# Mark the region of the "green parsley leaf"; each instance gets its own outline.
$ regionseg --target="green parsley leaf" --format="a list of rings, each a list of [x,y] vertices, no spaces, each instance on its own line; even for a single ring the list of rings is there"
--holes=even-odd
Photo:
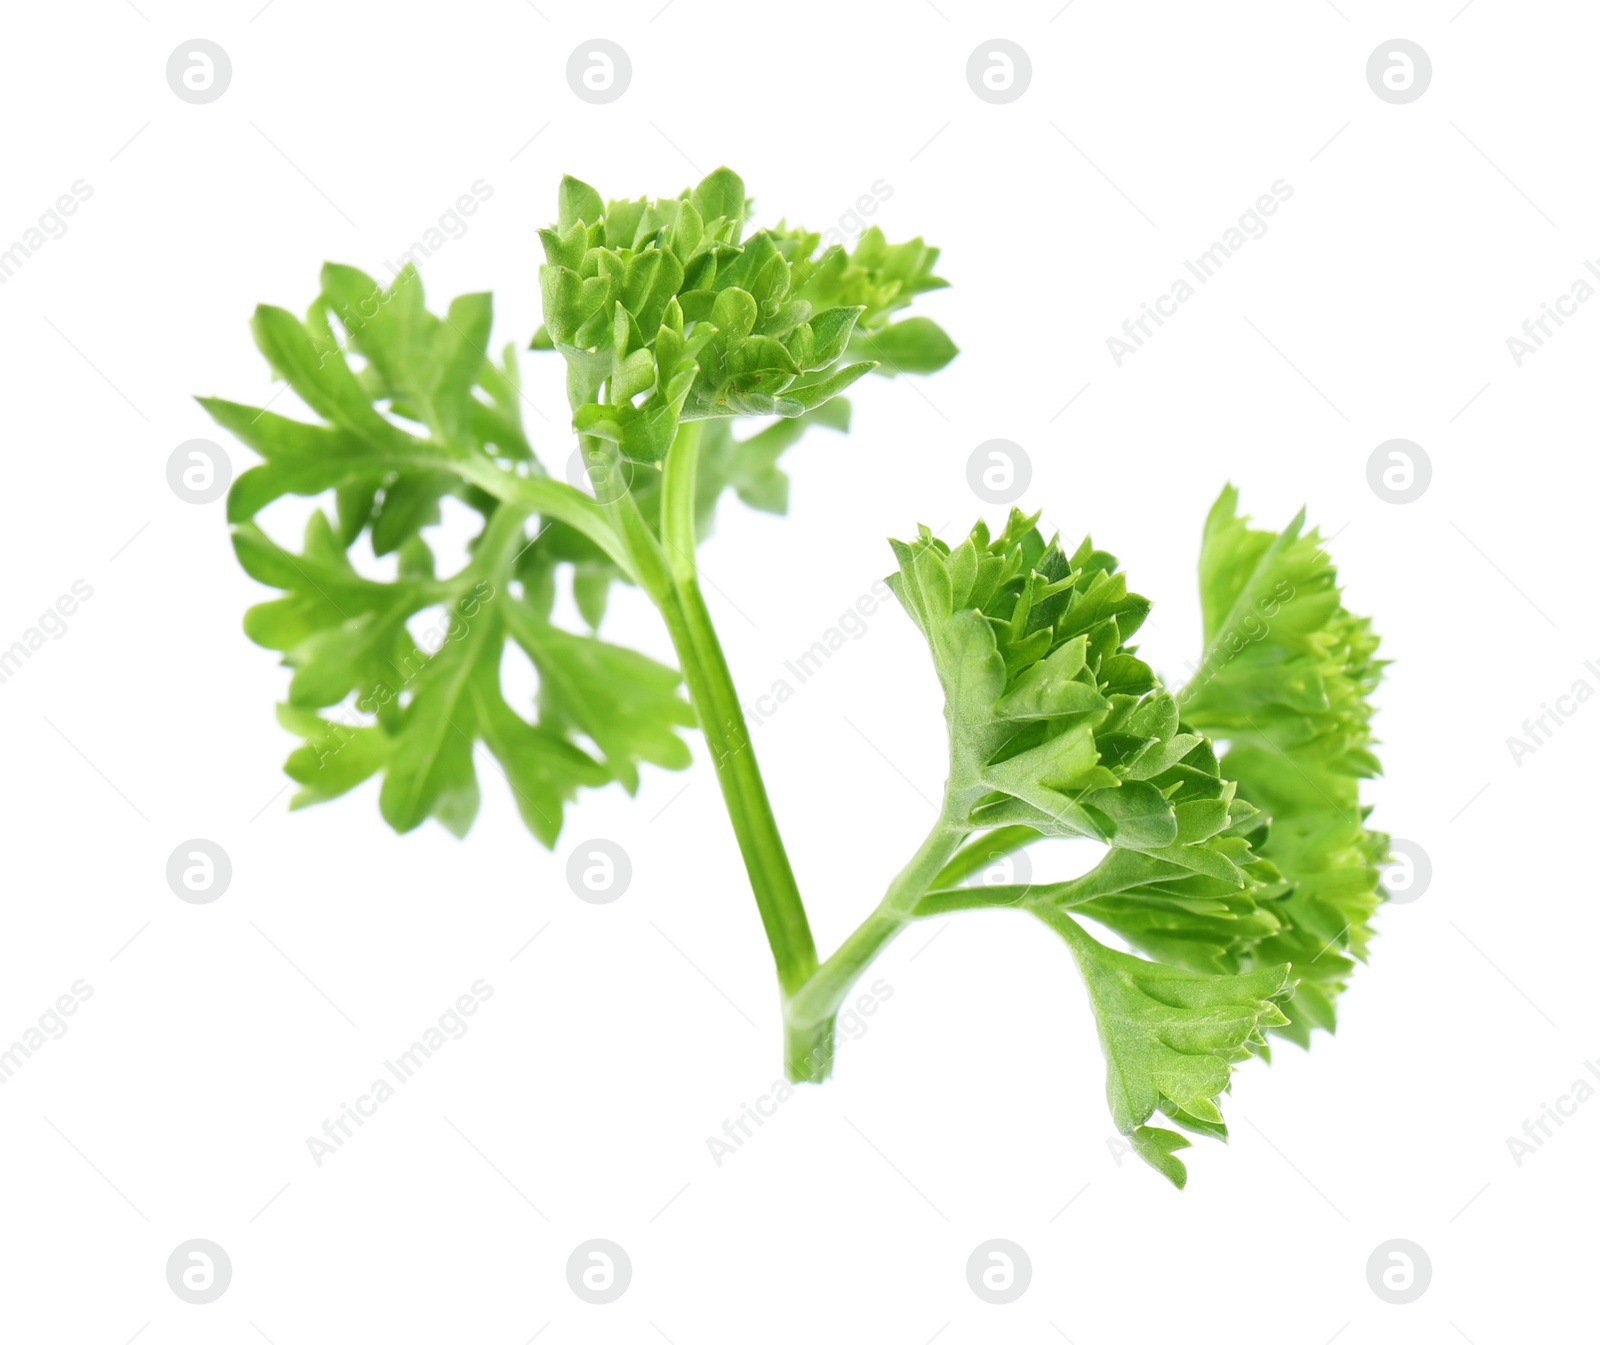
[[[1303,514],[1278,534],[1253,528],[1238,514],[1237,493],[1230,485],[1220,496],[1207,519],[1200,568],[1206,651],[1180,699],[1187,721],[1229,743],[1222,768],[1264,813],[1268,828],[1258,851],[1280,871],[1291,890],[1275,908],[1283,927],[1257,947],[1258,959],[1293,962],[1299,982],[1287,1022],[1274,1030],[1305,1047],[1313,1028],[1334,1029],[1336,1001],[1357,961],[1365,960],[1373,915],[1384,898],[1378,871],[1388,854],[1388,836],[1365,827],[1369,809],[1360,801],[1360,781],[1380,773],[1370,728],[1372,694],[1383,671],[1370,621],[1345,610],[1335,569],[1315,531],[1304,532]]]
[[[1085,981],[1107,1063],[1107,1096],[1116,1128],[1131,1140],[1136,1151],[1180,1188],[1186,1183],[1186,1168],[1172,1153],[1187,1142],[1173,1132],[1145,1125],[1157,1110],[1183,1129],[1225,1140],[1228,1133],[1216,1100],[1228,1089],[1233,1065],[1265,1050],[1264,1029],[1286,1022],[1280,1005],[1293,992],[1287,965],[1244,974],[1214,975],[1177,968],[1114,951],[1090,937],[1071,916],[1050,910],[1044,917],[1069,946]]]
[[[409,265],[386,288],[352,267],[328,265],[307,321],[264,306],[253,323],[260,349],[321,423],[210,397],[201,404],[265,460],[237,478],[228,497],[236,553],[248,574],[282,595],[249,609],[245,631],[294,670],[280,720],[307,741],[288,758],[297,807],[336,797],[381,774],[380,811],[392,827],[405,833],[430,818],[463,835],[479,811],[479,762],[495,763],[531,831],[547,846],[559,835],[564,807],[579,791],[615,781],[636,792],[641,763],[682,770],[691,758],[680,733],[694,722],[675,671],[633,651],[561,630],[548,621],[556,567],[577,557],[610,580],[619,573],[604,544],[610,534],[593,500],[542,474],[523,429],[515,356],[509,349],[499,365],[487,354],[492,317],[488,295],[459,297],[441,318],[426,311],[420,278]],[[299,553],[275,542],[255,517],[282,496],[332,493],[338,522],[312,512]],[[455,575],[439,577],[429,536],[448,498],[481,516],[469,560]],[[538,704],[518,713],[502,693],[500,671],[508,640],[527,655],[541,676]],[[394,578],[370,579],[350,559],[363,536],[375,556],[397,556]],[[562,198],[581,217],[588,199],[574,188]],[[587,610],[598,620],[592,577],[585,588]]]

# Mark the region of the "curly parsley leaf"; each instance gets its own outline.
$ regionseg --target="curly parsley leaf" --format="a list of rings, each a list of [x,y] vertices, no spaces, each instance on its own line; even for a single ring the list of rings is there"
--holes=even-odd
[[[1230,485],[1219,498],[1206,521],[1200,569],[1206,652],[1180,698],[1187,721],[1229,744],[1221,766],[1265,814],[1265,836],[1258,851],[1280,871],[1290,890],[1276,908],[1282,927],[1254,950],[1261,961],[1292,961],[1299,983],[1287,1022],[1274,1030],[1305,1047],[1314,1028],[1335,1029],[1335,1004],[1357,961],[1365,959],[1374,913],[1384,898],[1378,872],[1388,853],[1388,837],[1365,826],[1369,809],[1360,799],[1360,782],[1379,773],[1370,726],[1372,697],[1384,667],[1370,622],[1344,608],[1337,573],[1315,530],[1304,532],[1303,513],[1278,534],[1253,528],[1238,512],[1237,493]]]
[[[544,322],[533,341],[534,349],[559,351],[567,363],[575,431],[616,446],[628,490],[653,528],[658,514],[660,467],[684,422],[703,423],[696,489],[697,537],[710,535],[718,499],[731,489],[750,507],[776,514],[787,511],[788,481],[777,460],[813,427],[847,431],[850,406],[842,394],[868,373],[936,373],[959,352],[931,318],[900,316],[913,299],[948,283],[933,274],[939,253],[919,239],[891,245],[874,226],[850,248],[822,244],[822,234],[786,225],[746,231],[751,206],[739,175],[723,167],[676,197],[606,201],[596,189],[569,177],[560,185],[557,223],[539,232],[545,255],[540,275]],[[585,575],[584,613],[604,611],[608,567],[601,561]],[[776,418],[752,434],[735,434],[735,420],[751,416]],[[590,473],[605,473],[596,493],[612,491],[613,467],[590,461]],[[548,545],[572,550],[566,530],[557,528]]]
[[[1149,601],[1129,591],[1114,558],[1085,541],[1070,557],[1055,539],[1046,544],[1031,519],[1014,510],[1004,531],[992,538],[981,523],[954,549],[924,531],[914,543],[892,542],[901,569],[888,582],[927,638],[945,694],[951,761],[950,794],[964,806],[963,822],[974,828],[1023,826],[1040,835],[1088,837],[1242,887],[1244,880],[1235,858],[1245,848],[1228,842],[1223,834],[1243,816],[1205,738],[1182,729],[1176,704],[1127,641],[1149,614]]]
[[[1267,1032],[1305,1043],[1313,1026],[1332,1027],[1332,1002],[1366,943],[1386,838],[1365,829],[1358,783],[1376,770],[1368,727],[1379,672],[1370,625],[1343,609],[1331,563],[1298,519],[1281,534],[1253,533],[1237,518],[1231,489],[1211,513],[1201,570],[1208,649],[1199,674],[1178,697],[1165,690],[1128,641],[1149,614],[1149,602],[1129,590],[1115,560],[1086,541],[1070,555],[1015,510],[998,536],[981,524],[953,548],[923,530],[913,543],[892,542],[900,569],[888,582],[927,639],[944,693],[951,763],[945,811],[965,833],[984,832],[951,860],[918,907],[922,915],[979,904],[1021,906],[1052,926],[1070,944],[1090,989],[1105,1049],[1113,1116],[1140,1156],[1182,1186],[1181,1135],[1145,1124],[1157,1109],[1185,1130],[1226,1137],[1217,1101],[1234,1063],[1267,1051]],[[979,903],[957,885],[991,858],[1048,836],[1087,837],[1110,847],[1100,863],[1076,879],[987,889]],[[1139,955],[1107,949],[1076,923],[1086,917],[1124,939]]]
[[[285,767],[300,787],[292,806],[325,801],[381,774],[380,812],[396,831],[410,831],[431,816],[459,836],[478,812],[480,763],[503,775],[530,830],[547,846],[557,839],[565,806],[580,790],[614,781],[635,792],[642,763],[680,770],[691,760],[681,732],[694,722],[676,671],[634,651],[553,626],[554,570],[575,555],[616,574],[606,550],[580,530],[606,538],[592,499],[542,474],[523,430],[515,355],[509,348],[498,365],[487,353],[492,317],[488,295],[463,296],[440,317],[426,311],[421,281],[409,265],[386,288],[352,267],[329,265],[306,321],[276,307],[258,309],[253,325],[260,350],[321,423],[210,397],[201,405],[265,459],[236,479],[228,499],[235,549],[245,572],[281,594],[248,610],[245,631],[294,669],[280,721],[305,739]],[[479,515],[468,561],[452,576],[439,576],[430,535],[448,498]],[[273,540],[255,516],[284,495],[328,496],[336,513],[312,512],[298,553]],[[515,709],[501,686],[507,643],[525,653],[540,677],[537,704]],[[395,556],[393,578],[369,578],[351,557],[363,540],[375,557]]]
[[[1187,1171],[1173,1151],[1188,1144],[1182,1135],[1146,1124],[1158,1110],[1180,1128],[1224,1140],[1228,1133],[1217,1101],[1229,1087],[1234,1065],[1266,1050],[1264,1030],[1286,1023],[1281,1004],[1293,993],[1287,965],[1248,973],[1216,975],[1177,968],[1114,951],[1089,936],[1069,915],[1051,910],[1044,917],[1070,947],[1087,987],[1107,1065],[1107,1095],[1114,1122],[1140,1155],[1182,1189]]]

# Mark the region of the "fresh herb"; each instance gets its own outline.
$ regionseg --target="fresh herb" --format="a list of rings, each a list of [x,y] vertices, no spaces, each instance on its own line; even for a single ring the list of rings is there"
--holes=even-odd
[[[497,763],[531,832],[552,846],[576,792],[616,782],[635,792],[643,764],[681,770],[691,762],[684,731],[697,725],[712,758],[778,972],[789,1078],[817,1082],[831,1073],[835,1015],[874,956],[912,920],[973,908],[1013,908],[1035,916],[1062,937],[1084,977],[1106,1057],[1112,1118],[1141,1156],[1181,1187],[1183,1136],[1148,1124],[1158,1111],[1184,1131],[1226,1136],[1218,1101],[1239,1061],[1334,1025],[1334,1001],[1366,948],[1388,839],[1366,828],[1359,781],[1377,772],[1368,725],[1380,668],[1369,624],[1344,610],[1332,562],[1299,518],[1280,534],[1249,528],[1229,487],[1207,520],[1199,570],[1207,647],[1188,686],[1169,692],[1129,642],[1150,612],[1109,555],[1087,541],[1070,553],[1016,510],[996,534],[980,523],[955,546],[929,534],[894,544],[893,591],[926,638],[945,699],[950,765],[938,821],[874,910],[830,958],[820,961],[721,647],[699,587],[694,555],[728,489],[754,508],[783,513],[788,485],[778,460],[809,428],[848,429],[846,390],[867,374],[935,373],[957,353],[937,324],[902,310],[933,288],[938,251],[917,240],[892,246],[873,228],[848,252],[796,227],[748,230],[744,183],[724,168],[675,199],[610,201],[571,177],[562,181],[556,225],[541,231],[544,322],[531,345],[561,354],[588,492],[541,466],[524,427],[516,350],[490,356],[491,298],[467,294],[434,316],[409,265],[386,287],[350,267],[328,265],[306,317],[263,306],[252,323],[259,348],[318,421],[207,398],[202,404],[264,460],[236,480],[227,505],[240,564],[281,596],[246,613],[246,632],[294,669],[280,720],[306,741],[288,759],[297,807],[333,798],[380,774],[382,816],[402,833],[431,817],[464,835],[479,809],[478,743]],[[1097,867],[1069,881],[995,887],[970,882],[998,859],[1045,837],[1086,837],[1107,847]],[[679,669],[598,638],[611,584],[636,584],[662,613]],[[332,513],[313,512],[299,552],[271,541],[254,517],[278,497],[331,495]],[[463,568],[441,577],[429,535],[449,497],[481,519]],[[514,705],[499,672],[509,642],[538,672],[536,704]],[[563,584],[591,629],[567,631],[552,619]],[[362,540],[394,573],[373,579],[350,558]],[[1089,922],[1127,944],[1120,952],[1088,933]],[[769,423],[741,437],[734,423],[753,416]],[[432,639],[411,633],[432,612]]]

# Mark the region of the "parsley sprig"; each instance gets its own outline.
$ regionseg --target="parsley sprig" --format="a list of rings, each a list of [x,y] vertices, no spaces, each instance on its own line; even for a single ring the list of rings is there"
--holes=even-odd
[[[411,266],[385,286],[352,267],[328,265],[305,317],[263,305],[251,324],[261,353],[316,418],[310,422],[212,397],[202,405],[263,459],[234,482],[227,510],[244,570],[280,595],[249,609],[245,631],[293,669],[280,721],[305,741],[287,760],[297,807],[332,799],[379,775],[382,816],[402,833],[431,818],[464,835],[479,809],[479,762],[493,761],[532,834],[551,846],[578,791],[616,783],[635,792],[643,766],[688,767],[687,729],[698,727],[712,759],[778,973],[789,1078],[817,1082],[832,1072],[834,1018],[871,959],[912,921],[957,911],[1006,908],[1033,916],[1062,938],[1081,973],[1102,1038],[1112,1119],[1144,1159],[1182,1186],[1179,1131],[1227,1137],[1219,1102],[1237,1063],[1334,1025],[1334,1003],[1367,947],[1388,838],[1367,828],[1359,782],[1377,771],[1369,725],[1381,666],[1369,623],[1346,612],[1332,561],[1300,518],[1278,534],[1251,528],[1227,488],[1206,523],[1199,573],[1207,646],[1188,686],[1168,690],[1130,642],[1151,612],[1111,556],[1087,541],[1070,551],[1016,510],[995,533],[981,522],[953,545],[927,532],[895,544],[891,588],[925,637],[944,696],[949,764],[938,821],[863,922],[828,959],[819,958],[723,651],[700,589],[695,554],[728,490],[752,507],[781,514],[788,498],[780,457],[812,428],[848,429],[846,391],[866,376],[936,373],[957,351],[936,322],[903,310],[939,286],[937,249],[867,231],[849,251],[790,225],[752,229],[743,181],[722,168],[675,198],[610,201],[572,177],[561,182],[556,223],[541,231],[543,320],[531,347],[560,353],[587,491],[549,473],[524,427],[517,349],[491,354],[492,299],[466,294],[435,315]],[[1087,838],[1106,847],[1100,863],[1076,879],[994,887],[971,882],[995,860],[1047,837]],[[677,669],[598,636],[613,584],[636,584],[662,614]],[[464,565],[441,576],[431,533],[448,498],[479,519]],[[284,495],[320,497],[297,551],[269,537],[257,515]],[[535,702],[519,705],[500,680],[506,648],[521,650],[539,674]],[[565,585],[589,629],[567,630],[554,617]],[[1091,923],[1128,945],[1122,952],[1089,933]]]

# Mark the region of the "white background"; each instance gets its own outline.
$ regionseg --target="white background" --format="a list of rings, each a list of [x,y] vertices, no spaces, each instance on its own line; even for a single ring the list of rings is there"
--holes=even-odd
[[[9,9],[0,61],[4,248],[79,178],[94,194],[0,289],[6,456],[0,645],[82,578],[94,596],[1,690],[7,869],[0,943],[0,1043],[16,1039],[79,977],[94,995],[1,1089],[0,1337],[44,1342],[613,1341],[1217,1341],[1499,1341],[1589,1337],[1599,1099],[1517,1166],[1506,1141],[1600,1057],[1593,999],[1593,702],[1519,767],[1505,741],[1600,655],[1590,590],[1599,303],[1586,307],[1518,369],[1505,340],[1578,278],[1600,244],[1593,162],[1595,16],[1576,4],[1303,2],[1235,6],[933,3],[341,4],[87,0]],[[499,339],[525,342],[537,322],[537,240],[564,170],[614,195],[673,192],[724,161],[743,173],[761,216],[831,225],[880,178],[893,188],[879,223],[941,244],[952,289],[925,304],[965,352],[935,379],[862,384],[850,438],[817,434],[792,455],[792,516],[778,521],[727,502],[702,560],[735,675],[750,698],[890,568],[885,536],[973,521],[966,457],[995,436],[1024,445],[1046,521],[1117,552],[1156,607],[1141,647],[1174,677],[1199,648],[1194,566],[1203,514],[1225,480],[1273,527],[1306,502],[1395,663],[1382,690],[1376,824],[1425,848],[1434,878],[1420,901],[1387,908],[1336,1035],[1238,1071],[1230,1147],[1198,1140],[1182,1195],[1134,1159],[1115,1160],[1092,1019],[1065,950],[1031,921],[986,913],[910,930],[874,970],[894,989],[826,1088],[802,1091],[718,1169],[705,1141],[779,1075],[779,1020],[770,964],[708,764],[584,798],[552,855],[528,838],[493,772],[471,837],[386,831],[373,789],[290,817],[272,708],[288,676],[239,629],[259,590],[232,560],[222,506],[182,503],[164,477],[175,444],[216,432],[190,394],[262,402],[272,390],[245,323],[258,300],[304,309],[326,257],[380,273],[480,177],[494,195],[422,272],[432,300],[492,287]],[[888,607],[755,737],[824,951],[863,915],[930,822],[944,748],[933,673],[910,621]],[[478,977],[495,994],[448,1047],[319,1170],[305,1142]],[[1280,178],[1293,199],[1144,349],[1117,368],[1105,341]],[[613,837],[633,856],[633,887],[612,906],[579,903],[563,876],[574,843]],[[625,1246],[635,1278],[615,1305],[590,1307],[566,1287],[567,1253],[590,1236]],[[1035,1279],[1019,1302],[994,1308],[966,1287],[966,1256],[991,1236],[1026,1247]],[[567,54],[595,35],[622,43],[635,73],[624,98],[596,108],[569,92]],[[166,1286],[168,1252],[195,1236],[226,1247],[235,1277],[220,1301],[191,1307]],[[1434,82],[1419,102],[1393,107],[1366,86],[1367,54],[1398,35],[1429,51]],[[163,871],[187,837],[213,838],[233,859],[232,887],[213,905],[178,902]],[[196,35],[224,45],[234,69],[224,98],[192,107],[167,89],[168,53]],[[969,52],[1000,35],[1031,53],[1032,87],[1009,106],[980,102],[964,78]],[[1395,507],[1368,489],[1367,456],[1393,436],[1423,444],[1435,475],[1420,501]],[[1371,1249],[1399,1236],[1427,1249],[1434,1281],[1413,1305],[1387,1305],[1366,1284]],[[557,371],[530,358],[530,435],[551,464],[570,452]],[[616,603],[605,634],[666,654],[655,619],[634,594]]]

